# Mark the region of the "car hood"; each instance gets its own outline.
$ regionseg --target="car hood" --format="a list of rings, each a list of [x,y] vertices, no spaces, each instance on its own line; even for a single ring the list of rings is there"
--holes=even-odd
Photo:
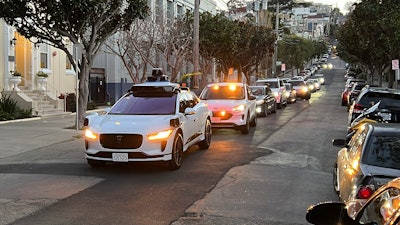
[[[223,109],[232,109],[232,108],[242,104],[246,105],[246,100],[201,100],[206,103],[208,107],[211,111]]]
[[[176,115],[101,115],[103,116],[91,117],[89,120],[89,128],[94,130],[100,133],[149,133],[166,129],[170,128],[170,120],[177,117]]]

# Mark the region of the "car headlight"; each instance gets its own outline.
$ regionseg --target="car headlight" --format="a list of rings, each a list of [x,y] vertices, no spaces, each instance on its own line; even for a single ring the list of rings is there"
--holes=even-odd
[[[273,93],[275,97],[278,97],[279,95],[279,93],[277,92],[275,92]]]
[[[243,103],[242,105],[240,105],[233,107],[233,111],[243,111],[247,108],[246,107]]]
[[[152,141],[155,140],[159,140],[168,139],[170,135],[173,131],[173,129],[168,129],[170,130],[167,130],[151,134],[147,135],[148,140]]]
[[[286,92],[285,95],[287,98],[290,97],[290,92]]]
[[[98,136],[97,134],[92,132],[91,130],[87,129],[85,131],[85,136],[87,139],[96,140]]]
[[[304,92],[308,92],[308,88],[307,87],[303,87],[301,90]]]

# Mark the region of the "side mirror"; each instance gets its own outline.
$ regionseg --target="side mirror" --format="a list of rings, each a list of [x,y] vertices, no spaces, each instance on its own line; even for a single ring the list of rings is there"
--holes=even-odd
[[[332,145],[338,147],[344,147],[346,144],[346,140],[344,139],[333,139],[332,141]]]
[[[248,99],[249,97],[249,100],[256,100],[256,96],[252,95],[249,95]]]
[[[307,210],[306,215],[306,219],[309,223],[317,225],[335,225],[339,224],[344,225],[351,225],[356,224],[355,221],[350,218],[347,213],[344,203],[340,202],[323,202],[325,203],[320,203],[316,205],[310,206]]]

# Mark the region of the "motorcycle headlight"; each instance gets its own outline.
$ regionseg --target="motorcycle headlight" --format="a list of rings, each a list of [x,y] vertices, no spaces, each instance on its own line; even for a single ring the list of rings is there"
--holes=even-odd
[[[244,111],[246,107],[244,104],[243,104],[233,107],[233,111]]]
[[[278,97],[279,95],[279,93],[277,92],[275,92],[273,93],[275,97]]]

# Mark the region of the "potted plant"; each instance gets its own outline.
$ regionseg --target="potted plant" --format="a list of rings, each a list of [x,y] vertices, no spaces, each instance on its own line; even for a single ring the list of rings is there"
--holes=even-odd
[[[38,71],[36,75],[37,75],[37,77],[47,78],[48,76],[48,74],[42,71]]]
[[[13,73],[12,71],[12,76],[15,77],[17,77],[21,78],[22,74],[20,72],[16,71],[14,71]]]

